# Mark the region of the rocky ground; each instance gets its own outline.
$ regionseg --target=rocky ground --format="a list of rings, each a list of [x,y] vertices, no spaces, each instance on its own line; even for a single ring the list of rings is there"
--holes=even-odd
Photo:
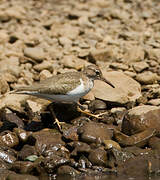
[[[90,1],[84,0],[37,0],[1,0],[0,5],[0,179],[15,180],[24,179],[22,180],[73,179],[126,179],[130,178],[143,179],[159,179],[160,171],[160,88],[159,84],[160,78],[160,4],[158,0],[133,0],[94,0]],[[59,120],[65,122],[60,131],[56,125],[48,107],[50,102],[30,96],[9,93],[18,86],[28,85],[56,74],[72,71],[80,71],[85,66],[92,63],[98,65],[103,70],[103,75],[115,85],[114,89],[100,81],[96,81],[93,90],[81,100],[81,104],[95,114],[106,112],[100,120],[78,113],[73,105],[59,104],[50,104]]]

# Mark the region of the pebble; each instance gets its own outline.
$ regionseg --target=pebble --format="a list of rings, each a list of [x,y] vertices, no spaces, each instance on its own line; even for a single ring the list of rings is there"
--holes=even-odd
[[[135,62],[133,65],[134,70],[139,73],[139,72],[143,72],[142,71],[147,69],[148,67],[149,69],[149,66],[146,62],[142,61],[140,62]]]
[[[41,62],[45,57],[45,53],[43,49],[39,47],[35,47],[31,48],[30,47],[26,47],[24,50],[24,55],[28,57],[37,61],[37,62]]]

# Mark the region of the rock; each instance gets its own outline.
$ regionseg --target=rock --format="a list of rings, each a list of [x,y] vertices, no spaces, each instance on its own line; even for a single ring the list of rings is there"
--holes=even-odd
[[[35,167],[34,163],[27,161],[15,161],[12,167],[13,170],[17,172],[20,172],[22,174],[31,174],[29,173],[33,172],[33,170]]]
[[[115,149],[121,150],[121,148],[119,144],[115,141],[111,140],[104,140],[105,148],[106,149],[117,148]]]
[[[146,72],[139,73],[136,77],[136,79],[139,83],[144,84],[152,84],[156,83],[157,80],[159,80],[159,78],[156,73],[152,73],[151,71],[144,71]]]
[[[0,76],[0,94],[5,94],[8,90],[9,92],[9,86],[7,82],[3,77],[4,76]]]
[[[47,71],[52,72],[53,69],[52,64],[50,61],[42,61],[44,62],[34,65],[33,67],[36,71],[41,72],[43,70],[49,70]]]
[[[158,99],[152,99],[147,102],[147,104],[155,106],[159,106],[160,104],[160,98],[156,98]]]
[[[27,174],[9,174],[7,178],[7,180],[21,180],[19,179],[28,180],[38,180],[38,178],[34,176]]]
[[[131,71],[124,71],[124,74],[132,78],[135,78],[136,77],[136,73]]]
[[[104,141],[104,140],[111,139],[112,135],[111,129],[110,131],[107,126],[108,125],[102,124],[104,123],[88,122],[90,123],[85,123],[83,126],[78,129],[78,132],[81,136],[81,140],[88,143],[100,143]]]
[[[149,143],[148,143],[150,148],[154,149],[152,150],[156,150],[160,151],[160,138],[156,137],[152,137],[151,139],[150,137]]]
[[[5,121],[9,121],[7,122],[10,123],[14,124],[15,127],[24,128],[24,121],[23,123],[22,119],[19,118],[16,114],[12,113],[5,113],[4,117],[2,118],[4,118],[3,121],[5,124]]]
[[[0,61],[0,73],[5,73],[7,72],[17,77],[19,77],[20,72],[19,59],[20,58],[12,56],[8,58]]]
[[[69,163],[69,159],[63,158],[65,157],[59,157],[61,156],[55,155],[53,154],[52,156],[48,157],[45,158],[43,164],[44,162],[44,167],[48,173],[51,173],[55,172],[55,168]]]
[[[77,156],[77,153],[89,153],[91,149],[89,145],[87,143],[75,141],[76,142],[72,142],[68,144],[73,148],[74,148],[74,149],[71,154],[71,155],[76,156]]]
[[[127,65],[120,63],[111,63],[110,66],[110,68],[115,69],[129,70],[128,69],[128,65]]]
[[[112,48],[109,48],[105,49],[98,49],[91,51],[90,55],[89,55],[90,57],[89,58],[91,62],[95,61],[93,62],[102,61],[107,62],[108,60],[112,61],[110,60],[116,59],[116,55],[113,50]]]
[[[88,158],[91,162],[93,165],[104,166],[106,166],[107,162],[107,152],[104,150],[100,148],[99,148],[92,150],[89,155]]]
[[[5,145],[9,147],[13,147],[18,145],[19,144],[19,140],[16,134],[16,133],[8,131],[4,131],[4,132],[0,134],[0,143]]]
[[[39,75],[39,77],[40,81],[45,80],[47,78],[51,77],[53,75],[49,72],[51,71],[46,70],[42,70]]]
[[[36,143],[35,146],[36,150],[39,155],[43,154],[47,155],[47,154],[50,150],[50,155],[52,151],[55,154],[58,150],[62,148],[62,151],[66,151],[65,150],[63,147],[64,143],[61,138],[62,138],[62,136],[59,132],[52,130],[43,130],[36,132],[31,135],[36,139]]]
[[[63,131],[63,136],[67,139],[75,141],[79,140],[78,139],[77,129],[79,129],[75,126],[71,126],[71,127]]]
[[[133,65],[134,70],[139,73],[140,72],[141,72],[149,67],[149,66],[146,62],[142,61],[140,62],[135,62]]]
[[[79,174],[80,172],[73,168],[73,167],[66,165],[62,165],[64,166],[60,166],[58,169],[57,174],[60,175],[65,175],[63,176],[68,175],[69,175],[73,177]]]
[[[13,164],[16,160],[16,158],[9,152],[7,152],[7,148],[5,149],[4,147],[4,150],[0,149],[0,159],[9,164]]]
[[[160,117],[160,107],[147,105],[141,105],[143,106],[138,106],[133,108],[129,110],[127,115],[125,117],[122,123],[122,132],[123,132],[128,135],[132,135],[143,131],[149,128],[156,129],[158,134],[160,129],[159,127],[160,127],[159,115]]]
[[[40,112],[42,109],[42,108],[41,104],[40,104],[36,102],[31,100],[27,100],[26,102],[29,109],[30,107],[30,110],[34,113],[38,112],[39,114]]]
[[[119,72],[114,71],[112,72],[104,72],[103,74],[105,78],[112,82],[115,87],[115,88],[110,87],[110,86],[105,83],[101,81],[97,80],[95,82],[94,88],[91,90],[94,94],[96,98],[101,99],[107,101],[114,102],[122,104],[125,104],[129,102],[135,102],[141,95],[141,89],[140,84],[133,79],[124,74],[125,73]]]
[[[107,108],[106,103],[100,100],[94,100],[90,102],[89,106],[89,110],[93,112],[97,110],[103,110]]]
[[[63,67],[73,68],[78,70],[90,64],[91,63],[89,63],[86,61],[82,59],[75,57],[77,56],[71,55],[65,55],[61,61],[61,63],[65,66]]]
[[[30,47],[26,47],[24,50],[24,55],[28,57],[38,61],[39,62],[41,62],[45,57],[45,53],[43,49],[39,47],[35,47],[31,48]]]
[[[35,155],[36,155],[35,147],[33,146],[31,146],[27,144],[26,143],[18,153],[18,158],[21,160],[25,160],[28,156]]]

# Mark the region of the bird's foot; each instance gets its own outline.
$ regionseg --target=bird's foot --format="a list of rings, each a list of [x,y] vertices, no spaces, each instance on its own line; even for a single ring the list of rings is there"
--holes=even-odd
[[[62,125],[66,123],[64,122],[60,122],[56,117],[55,120],[54,124],[57,124],[58,128],[60,129],[58,130],[62,130]]]
[[[84,110],[83,110],[78,106],[77,105],[77,110],[82,113],[87,115],[98,119],[102,119],[102,117],[105,113],[106,115],[106,112],[98,114],[96,114],[96,115],[91,113],[91,112]]]

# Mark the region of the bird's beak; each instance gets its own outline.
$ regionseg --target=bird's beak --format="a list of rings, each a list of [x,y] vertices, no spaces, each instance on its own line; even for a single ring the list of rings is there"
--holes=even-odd
[[[107,80],[103,77],[102,76],[100,80],[103,81],[108,84],[113,88],[115,88],[115,87],[111,82]]]

